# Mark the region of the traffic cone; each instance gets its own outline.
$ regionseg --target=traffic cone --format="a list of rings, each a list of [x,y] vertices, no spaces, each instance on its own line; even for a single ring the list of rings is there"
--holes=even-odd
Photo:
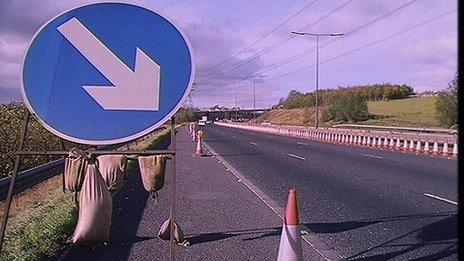
[[[389,148],[392,149],[394,148],[394,141],[393,137],[390,137],[390,139]]]
[[[430,152],[429,147],[429,143],[427,140],[425,143],[423,152],[427,154],[431,153]]]
[[[397,138],[396,141],[395,149],[398,150],[402,149],[401,148],[401,143],[399,138]]]
[[[448,144],[445,140],[443,147],[442,153],[444,156],[448,156],[449,154]]]
[[[197,136],[197,143],[196,150],[194,154],[194,155],[199,156],[203,156],[202,146],[201,144],[203,137],[202,139],[202,134],[201,130],[199,130]]]
[[[302,253],[301,237],[298,226],[299,226],[299,219],[297,202],[296,191],[293,187],[289,191],[287,201],[284,220],[279,249],[277,260],[280,261],[286,261],[303,260]]]
[[[417,154],[420,153],[421,153],[421,142],[419,139],[417,142],[416,150],[415,148]]]
[[[432,153],[432,154],[436,156],[439,155],[438,145],[437,141],[435,141],[433,146]]]
[[[362,137],[358,135],[358,145],[361,146],[362,146]]]
[[[190,141],[195,142],[196,140],[196,126],[194,123],[192,126],[192,130],[191,134],[192,140]]]
[[[408,149],[408,143],[407,139],[404,139],[403,150],[403,152],[406,152]]]
[[[410,152],[414,152],[414,141],[412,140],[410,140],[409,150]]]
[[[388,138],[386,137],[385,136],[384,141],[383,147],[386,148],[388,147],[389,143],[388,142]]]
[[[367,138],[367,144],[366,142],[367,146],[369,146],[371,145],[371,139],[369,135]]]
[[[458,153],[458,151],[457,142],[454,142],[452,154],[453,154],[453,156],[457,157]]]

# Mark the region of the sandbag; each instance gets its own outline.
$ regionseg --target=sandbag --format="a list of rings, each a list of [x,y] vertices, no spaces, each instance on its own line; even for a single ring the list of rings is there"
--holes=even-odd
[[[71,242],[82,245],[93,245],[110,241],[109,240],[110,232],[110,224],[112,212],[112,199],[104,181],[100,174],[96,165],[91,163],[87,168],[86,174],[80,194],[79,205],[79,215],[78,220]]]
[[[80,191],[84,180],[87,164],[88,166],[88,159],[83,151],[74,147],[69,153],[69,156],[65,159],[64,168],[64,189],[69,191],[76,192]]]
[[[125,177],[126,173],[127,157],[123,155],[102,155],[97,157],[98,169],[103,178],[108,189],[112,192],[117,191],[121,187],[124,182]]]
[[[139,167],[142,178],[143,185],[146,190],[151,193],[152,197],[157,201],[157,192],[164,186],[166,163],[166,157],[163,155],[156,155],[154,156],[142,156],[138,157]]]
[[[174,229],[174,242],[179,243],[183,243],[184,241],[184,236],[183,232],[180,228],[176,222],[171,222],[171,219],[167,219],[162,225],[157,235],[158,235],[159,238],[163,240],[169,240],[170,238],[170,227],[171,223],[173,223]]]

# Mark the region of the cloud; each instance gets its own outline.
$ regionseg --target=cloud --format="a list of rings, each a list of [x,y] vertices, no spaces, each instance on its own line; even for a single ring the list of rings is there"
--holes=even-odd
[[[252,107],[252,83],[248,80],[239,81],[243,75],[252,74],[267,66],[315,47],[315,40],[310,37],[296,37],[267,53],[245,63],[252,56],[287,37],[293,31],[325,15],[346,1],[319,1],[255,45],[224,63],[216,66],[265,34],[309,3],[303,0],[287,1],[209,1],[135,0],[151,6],[176,22],[185,32],[191,41],[196,61],[196,84],[194,95],[194,104],[201,106],[227,103],[235,106],[235,89],[242,89],[238,104]],[[445,88],[448,81],[452,78],[457,66],[457,13],[448,16],[378,44],[322,65],[320,69],[320,88],[326,88],[383,82],[411,84],[416,90],[439,90]],[[95,0],[62,1],[48,0],[30,0],[26,1],[0,1],[0,102],[20,97],[18,83],[20,66],[24,52],[34,32],[46,21],[64,11]],[[424,0],[414,3],[390,16],[375,23],[352,35],[348,36],[321,50],[321,60],[327,59],[399,31],[457,7],[457,0],[434,1]],[[279,97],[285,97],[289,90],[312,91],[314,87],[314,67],[279,79],[272,78],[314,63],[314,52],[263,73],[270,77],[261,80],[256,84],[261,96],[257,100],[258,106],[268,106],[276,103]],[[379,16],[409,1],[378,0],[374,1],[354,1],[308,30],[320,33],[335,31],[344,32]],[[245,64],[234,69],[237,64]]]
[[[409,43],[402,48],[402,54],[404,59],[409,63],[425,65],[436,64],[447,64],[451,62],[455,62],[457,55],[456,34],[451,36],[446,36],[433,39],[429,39],[422,41]]]

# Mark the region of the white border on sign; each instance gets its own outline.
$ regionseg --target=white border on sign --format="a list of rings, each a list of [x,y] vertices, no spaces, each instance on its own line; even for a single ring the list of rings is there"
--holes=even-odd
[[[20,76],[20,89],[22,97],[28,109],[37,120],[49,131],[55,135],[70,141],[83,144],[94,145],[107,145],[120,143],[130,141],[141,137],[151,132],[161,126],[175,114],[181,107],[187,98],[192,88],[195,75],[195,62],[193,50],[189,39],[187,36],[174,20],[168,17],[156,10],[151,6],[139,1],[126,1],[122,0],[120,1],[106,1],[80,5],[62,12],[50,19],[42,25],[40,27],[34,34],[24,54],[21,65]],[[149,127],[135,134],[122,138],[102,141],[81,139],[70,136],[60,132],[49,125],[37,115],[30,104],[27,98],[23,82],[23,74],[24,64],[30,47],[37,36],[46,26],[60,16],[75,9],[96,4],[105,4],[107,3],[114,3],[131,5],[133,6],[142,8],[152,12],[162,17],[174,26],[181,35],[186,43],[189,53],[190,53],[191,67],[190,77],[187,88],[182,97],[176,105],[166,116],[156,123]]]

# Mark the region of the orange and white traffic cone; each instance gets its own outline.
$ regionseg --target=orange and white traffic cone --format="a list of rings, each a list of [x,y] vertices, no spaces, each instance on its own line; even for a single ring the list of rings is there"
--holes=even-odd
[[[421,142],[419,139],[417,142],[416,149],[415,150],[417,154],[421,153],[422,149],[421,148]]]
[[[409,150],[410,152],[414,152],[415,148],[414,145],[414,141],[412,140],[410,140]]]
[[[287,201],[285,213],[284,223],[282,231],[277,261],[286,261],[303,260],[302,253],[301,236],[299,230],[299,219],[296,191],[293,187],[289,191]]]
[[[408,143],[407,139],[404,139],[403,150],[403,152],[406,152],[408,149]]]
[[[448,144],[445,140],[443,147],[442,154],[445,156],[449,156],[449,153]]]
[[[201,130],[198,130],[197,137],[197,143],[196,150],[194,154],[194,156],[203,156],[202,146],[203,134]]]
[[[398,150],[402,149],[401,148],[401,143],[399,138],[397,138],[396,141],[395,149]]]
[[[433,145],[432,154],[436,156],[440,154],[439,153],[438,144],[436,140]]]
[[[429,154],[430,152],[429,146],[429,142],[427,141],[426,140],[423,151],[425,154]]]
[[[457,142],[454,142],[452,153],[453,156],[457,157],[458,153],[458,151]]]
[[[195,142],[196,140],[196,125],[194,124],[192,124],[192,129],[191,136],[192,140],[190,141]]]

